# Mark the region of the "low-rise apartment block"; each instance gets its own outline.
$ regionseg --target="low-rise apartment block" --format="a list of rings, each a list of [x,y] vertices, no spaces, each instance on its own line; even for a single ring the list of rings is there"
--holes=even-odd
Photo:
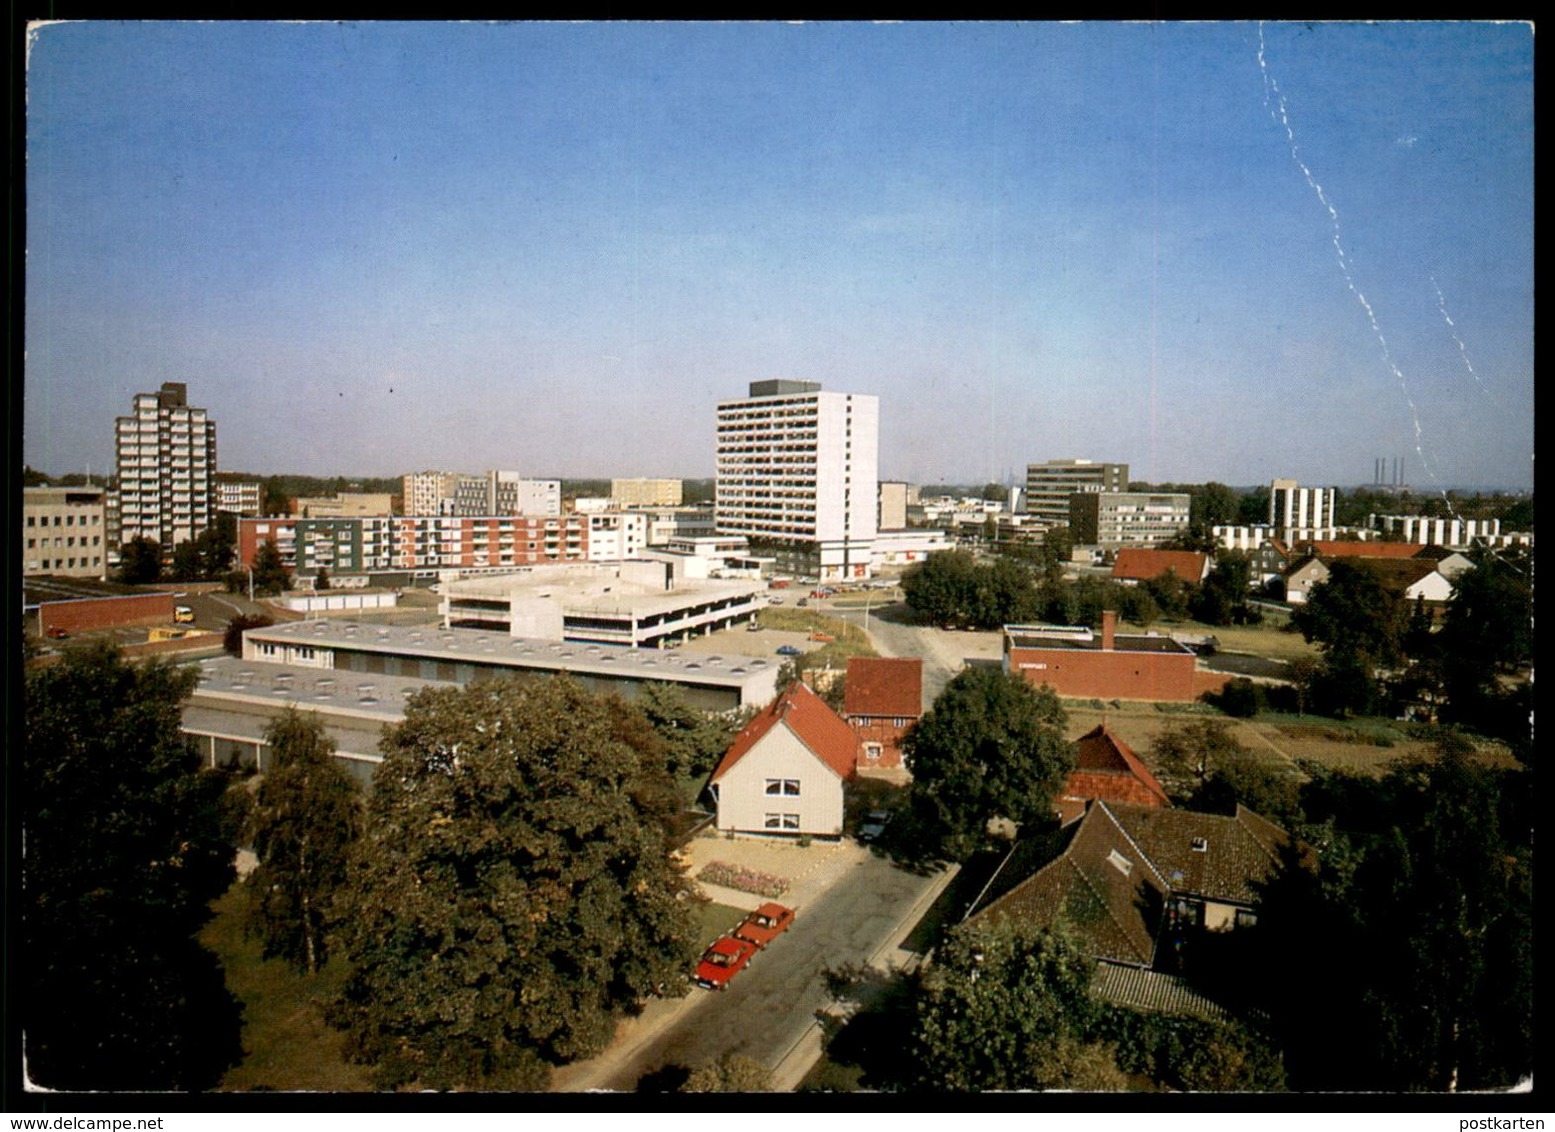
[[[679,479],[657,478],[632,478],[628,479],[611,479],[611,497],[617,506],[624,508],[679,507],[683,501],[683,481]]]
[[[103,578],[107,562],[107,538],[105,491],[102,487],[32,487],[23,489],[22,526],[20,542],[23,576],[54,575],[87,578]]]

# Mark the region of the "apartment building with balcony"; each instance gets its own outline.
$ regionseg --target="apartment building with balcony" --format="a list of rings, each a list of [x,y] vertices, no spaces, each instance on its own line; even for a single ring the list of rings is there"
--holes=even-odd
[[[217,497],[214,475],[217,469],[216,426],[205,409],[188,405],[186,383],[164,382],[159,392],[134,395],[131,415],[115,419],[115,443],[117,488],[108,535],[114,558],[120,545],[141,536],[157,542],[169,556],[178,543],[197,537],[215,521]]]
[[[661,478],[629,478],[625,479],[612,479],[610,496],[616,505],[623,508],[664,507],[680,507],[683,501],[683,481],[679,479]]]
[[[825,391],[817,382],[770,380],[750,383],[748,397],[718,404],[715,521],[718,533],[745,535],[756,549],[769,546],[776,550],[780,568],[810,573],[827,580],[869,576],[872,571],[871,551],[878,529],[878,397]]]

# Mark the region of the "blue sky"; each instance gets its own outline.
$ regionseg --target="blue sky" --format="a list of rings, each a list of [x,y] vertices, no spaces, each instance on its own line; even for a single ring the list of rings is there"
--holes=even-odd
[[[881,397],[881,475],[926,483],[1001,480],[1030,462],[1073,457],[1129,462],[1135,479],[1364,484],[1379,457],[1402,457],[1413,485],[1532,486],[1532,30],[1525,24],[336,24],[84,22],[36,28],[28,59],[26,462],[52,473],[110,466],[113,422],[135,394],[176,379],[217,419],[223,469],[369,475],[501,467],[541,476],[712,475],[714,405],[771,376]]]

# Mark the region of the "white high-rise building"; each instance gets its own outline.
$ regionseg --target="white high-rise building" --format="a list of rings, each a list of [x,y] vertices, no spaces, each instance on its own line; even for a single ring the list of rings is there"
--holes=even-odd
[[[717,412],[717,471],[715,522],[718,533],[744,535],[756,545],[767,544],[796,551],[795,561],[826,580],[868,576],[871,569],[871,551],[878,529],[878,396],[824,392],[819,383],[785,380],[751,382],[749,397],[720,403]]]
[[[186,383],[165,382],[158,393],[136,394],[131,416],[116,418],[117,509],[115,529],[110,531],[111,550],[141,536],[159,542],[169,555],[178,543],[195,538],[214,522],[216,510],[215,473],[217,469],[216,427],[205,409],[188,406]]]
[[[1269,504],[1269,525],[1273,530],[1273,536],[1287,543],[1306,540],[1326,541],[1337,538],[1336,488],[1301,488],[1294,479],[1274,479],[1271,484]]]

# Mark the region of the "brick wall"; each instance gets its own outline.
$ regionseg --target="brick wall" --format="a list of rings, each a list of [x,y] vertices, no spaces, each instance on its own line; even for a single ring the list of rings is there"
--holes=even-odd
[[[39,607],[43,633],[56,628],[72,633],[93,629],[172,622],[175,602],[173,592],[161,592],[41,603]]]

